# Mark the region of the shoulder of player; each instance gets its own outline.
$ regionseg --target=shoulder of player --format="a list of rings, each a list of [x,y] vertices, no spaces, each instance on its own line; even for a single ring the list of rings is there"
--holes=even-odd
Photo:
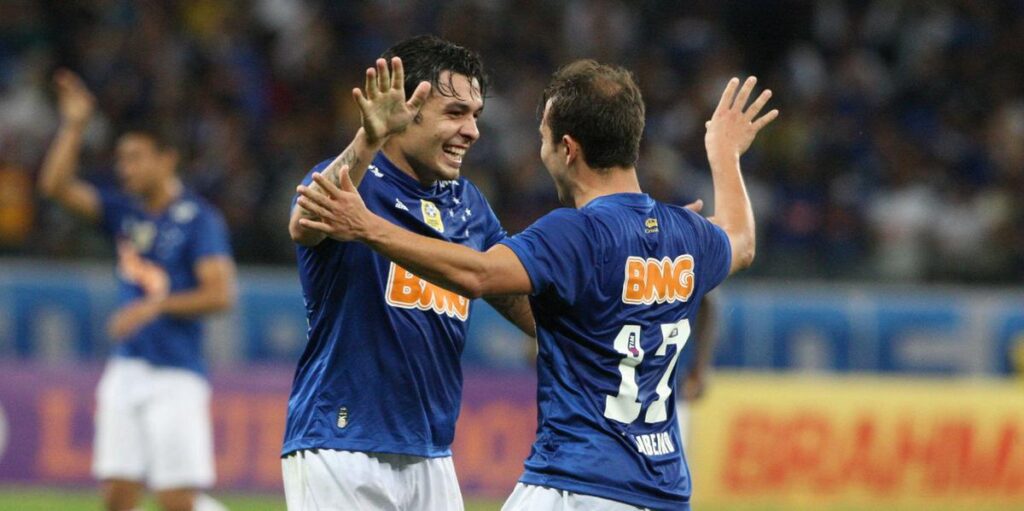
[[[453,182],[457,188],[457,194],[464,196],[468,194],[477,196],[482,199],[486,200],[481,190],[471,181],[464,176],[459,176],[458,179]]]
[[[471,181],[461,175],[454,183],[456,183],[456,190],[454,190],[455,196],[462,201],[467,201],[490,208],[490,202],[480,189]]]
[[[572,208],[561,207],[553,210],[546,214],[536,221],[534,225],[547,230],[551,230],[566,231],[572,229],[582,231],[585,233],[593,230],[595,221],[593,212]]]
[[[169,214],[174,221],[181,224],[192,224],[197,220],[203,218],[212,218],[221,222],[225,222],[224,216],[220,209],[203,196],[190,189],[186,189],[181,198],[170,206]]]
[[[665,211],[671,213],[689,223],[701,222],[702,221],[707,221],[707,219],[699,213],[693,211],[685,207],[673,204],[658,201],[656,204]]]
[[[135,206],[139,204],[138,199],[121,188],[117,186],[107,185],[93,185],[102,202],[118,203],[126,205]]]

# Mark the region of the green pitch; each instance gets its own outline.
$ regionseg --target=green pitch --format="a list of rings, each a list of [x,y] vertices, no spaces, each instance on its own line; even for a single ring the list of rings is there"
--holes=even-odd
[[[102,509],[98,493],[90,489],[74,490],[0,486],[0,511],[96,511]],[[266,495],[245,495],[214,492],[213,495],[226,505],[232,511],[285,511],[283,495],[276,494]],[[789,511],[782,507],[751,504],[753,505],[726,506],[701,505],[696,508],[702,511]],[[465,502],[466,511],[499,511],[503,500],[488,500],[470,499]],[[1022,507],[1016,506],[993,506],[979,505],[970,507],[971,511],[1021,511]],[[814,509],[814,511],[869,511],[862,507],[840,506],[827,506],[823,507],[803,507],[799,509]],[[884,511],[921,511],[922,507],[893,505]],[[152,502],[147,502],[143,509],[147,511],[160,511]],[[941,507],[941,511],[961,511],[960,507]]]
[[[102,509],[100,500],[97,492],[88,490],[54,490],[34,488],[18,488],[0,487],[0,511],[94,511]],[[231,511],[283,511],[285,507],[282,495],[247,496],[236,494],[221,494],[216,492],[212,494],[226,505]],[[502,501],[466,500],[466,511],[499,511]],[[146,502],[145,511],[158,511],[158,507],[152,502]]]

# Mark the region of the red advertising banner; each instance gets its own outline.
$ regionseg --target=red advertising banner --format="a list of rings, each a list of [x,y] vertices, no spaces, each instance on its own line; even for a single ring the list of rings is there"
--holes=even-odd
[[[101,369],[96,367],[21,365],[0,363],[0,483],[82,486],[93,484],[90,472],[93,429],[94,391]],[[281,491],[281,476],[279,455],[284,428],[286,404],[292,376],[291,367],[247,367],[243,369],[216,371],[212,377],[218,488],[245,491]],[[467,373],[463,407],[457,430],[454,459],[461,485],[467,495],[501,497],[511,492],[533,439],[536,422],[534,394],[535,384],[531,373]]]

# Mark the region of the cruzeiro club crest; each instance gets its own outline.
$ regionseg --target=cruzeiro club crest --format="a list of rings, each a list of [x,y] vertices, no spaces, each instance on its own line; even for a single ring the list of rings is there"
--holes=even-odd
[[[429,201],[421,199],[421,209],[424,221],[427,225],[439,232],[444,233],[444,226],[442,217],[440,211],[435,204]]]

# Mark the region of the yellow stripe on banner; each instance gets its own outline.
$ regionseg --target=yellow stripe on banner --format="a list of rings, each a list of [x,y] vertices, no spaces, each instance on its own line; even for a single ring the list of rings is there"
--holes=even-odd
[[[888,378],[876,377],[804,376],[720,374],[713,381],[708,396],[693,408],[693,433],[687,449],[693,472],[695,505],[739,509],[870,509],[874,510],[1005,509],[1024,510],[1024,386],[1015,381]]]

